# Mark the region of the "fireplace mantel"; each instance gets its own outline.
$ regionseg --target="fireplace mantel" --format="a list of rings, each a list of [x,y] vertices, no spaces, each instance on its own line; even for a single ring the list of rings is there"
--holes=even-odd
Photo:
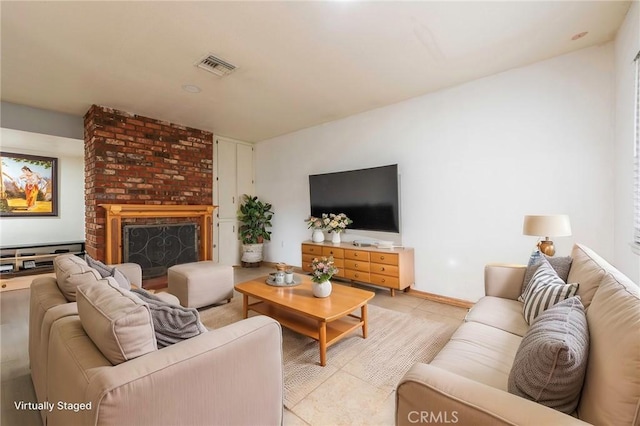
[[[200,260],[212,260],[212,247],[213,211],[218,206],[208,205],[161,205],[139,204],[98,204],[106,210],[105,261],[108,264],[122,263],[122,218],[177,218],[181,217],[198,218],[200,227],[200,241],[199,252]]]

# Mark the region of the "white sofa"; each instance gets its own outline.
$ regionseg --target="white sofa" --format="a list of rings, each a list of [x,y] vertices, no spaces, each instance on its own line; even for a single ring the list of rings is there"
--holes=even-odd
[[[32,377],[38,402],[47,403],[51,411],[41,410],[44,425],[208,425],[219,424],[238,425],[281,424],[283,416],[283,383],[282,338],[280,325],[272,319],[262,316],[249,318],[219,329],[209,331],[157,350],[148,305],[133,293],[119,287],[113,278],[102,278],[95,274],[79,258],[59,256],[56,260],[56,278],[43,277],[35,279],[31,286],[29,348]],[[120,336],[110,342],[123,347],[130,343],[144,347],[144,355],[129,355],[124,361],[114,362],[104,345],[112,330],[96,333],[95,323],[104,324],[109,315]],[[94,293],[92,310],[87,309],[87,297]],[[132,272],[135,283],[137,267],[129,266],[122,269]],[[78,302],[66,299],[72,293],[79,297]],[[75,278],[66,281],[65,274],[69,271]],[[134,316],[124,312],[131,307],[135,308]]]
[[[571,254],[573,259],[567,281],[580,283],[578,293],[586,309],[589,339],[588,359],[585,377],[577,409],[569,415],[508,392],[508,379],[520,342],[529,328],[523,316],[523,304],[517,300],[522,291],[526,266],[488,265],[485,270],[485,296],[471,309],[465,320],[446,345],[430,364],[415,364],[398,384],[396,396],[396,425],[409,425],[427,421],[432,424],[455,423],[463,425],[558,425],[581,424],[638,426],[640,422],[640,299],[638,286],[590,249],[581,245],[575,245]]]

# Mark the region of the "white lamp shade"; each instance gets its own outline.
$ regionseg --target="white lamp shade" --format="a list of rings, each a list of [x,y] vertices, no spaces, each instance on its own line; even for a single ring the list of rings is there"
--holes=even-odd
[[[571,230],[570,221],[568,215],[528,215],[524,217],[523,230],[523,234],[526,235],[544,237],[550,237],[571,236]]]

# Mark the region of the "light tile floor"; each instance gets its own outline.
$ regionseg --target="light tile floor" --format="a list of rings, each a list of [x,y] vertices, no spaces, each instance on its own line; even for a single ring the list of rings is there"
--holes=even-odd
[[[340,370],[317,388],[290,410],[285,409],[284,424],[288,426],[309,425],[394,425],[395,394],[393,390],[377,388],[350,374],[346,371]],[[33,411],[18,411],[13,408],[14,401],[35,401],[35,395],[30,378],[28,358],[28,327],[29,289],[0,292],[0,346],[2,399],[0,424],[5,425],[38,426],[42,424],[38,413]],[[382,307],[435,321],[448,323],[455,327],[460,324],[467,310],[429,301],[398,291],[393,299],[388,290],[365,286],[363,287],[373,291],[377,294],[370,303]],[[271,268],[235,268],[235,283],[242,282],[269,273]]]
[[[394,425],[395,399],[395,390],[386,388],[377,388],[341,369],[289,410],[285,409],[284,422],[285,426],[312,425]],[[420,318],[450,324],[454,330],[465,317],[467,310],[427,300],[402,292],[396,292],[396,297],[391,297],[389,290],[365,285],[361,287],[376,293],[375,297],[370,303],[384,308],[413,315]],[[237,269],[235,275],[236,283],[246,281],[272,271],[267,268],[256,268],[254,269]]]

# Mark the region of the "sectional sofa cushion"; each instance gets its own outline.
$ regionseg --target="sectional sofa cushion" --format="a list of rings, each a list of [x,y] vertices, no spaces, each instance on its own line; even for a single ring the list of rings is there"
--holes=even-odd
[[[521,337],[527,332],[530,327],[523,317],[523,304],[516,300],[512,300],[499,297],[485,296],[475,303],[465,317],[465,322],[477,322],[503,330]]]
[[[583,385],[589,350],[589,332],[583,306],[578,297],[571,297],[545,310],[534,322],[523,338],[514,360],[509,377],[508,388],[509,392],[569,414],[573,413],[577,407]]]
[[[451,338],[430,364],[436,367],[501,390],[507,391],[508,379],[512,364],[521,341],[522,337],[509,333],[488,325],[476,322],[464,322],[454,333]]]
[[[523,283],[523,290],[521,295],[518,300],[524,303],[524,294],[525,294],[533,276],[545,259],[556,272],[559,278],[568,283],[568,277],[572,263],[572,256],[560,257],[550,257],[538,252],[534,252],[531,256],[528,263]]]
[[[581,284],[577,294],[581,297],[581,300],[587,311],[605,273],[604,267],[610,270],[615,269],[605,260],[592,250],[579,244],[575,244],[570,255],[574,258],[567,282],[576,282]]]
[[[142,300],[148,304],[151,312],[157,343],[159,349],[201,334],[207,331],[206,327],[201,323],[198,311],[194,308],[186,308],[179,305],[172,305],[164,301],[158,297],[142,289],[133,289],[132,292]]]
[[[114,365],[130,360],[150,352],[157,350],[157,346],[150,309],[146,303],[132,293],[121,288],[113,278],[108,277],[98,285],[87,284],[77,287],[77,305],[82,326],[87,334],[105,357]]]
[[[640,294],[639,287],[627,277],[612,267],[606,272],[586,314],[591,340],[591,350],[589,356],[589,364],[585,379],[582,395],[577,411],[580,419],[592,424],[631,425],[640,425]]]
[[[113,277],[122,289],[131,290],[131,284],[128,278],[121,272],[115,267],[110,266],[106,265],[102,262],[94,259],[87,254],[85,256],[85,260],[90,267],[96,270],[100,274],[102,278]]]
[[[92,268],[81,258],[73,254],[64,254],[54,258],[54,268],[57,284],[60,290],[69,302],[76,302],[76,288],[81,285],[97,282],[102,278],[98,272]]]
[[[528,324],[532,324],[533,320],[544,311],[559,302],[575,295],[579,286],[577,283],[571,284],[566,284],[561,280],[548,262],[544,258],[541,264],[532,278],[524,296],[524,317]]]

